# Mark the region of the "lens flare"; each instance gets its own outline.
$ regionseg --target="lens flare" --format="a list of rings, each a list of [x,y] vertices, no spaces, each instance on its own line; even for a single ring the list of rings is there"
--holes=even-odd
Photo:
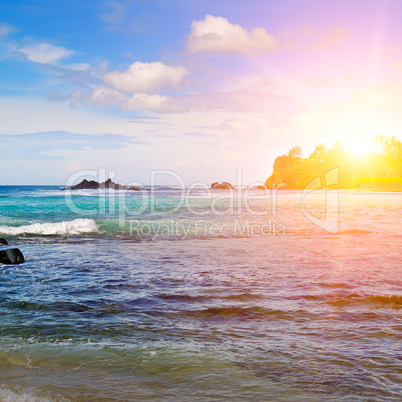
[[[379,143],[375,139],[375,138],[366,134],[365,132],[360,131],[347,137],[342,139],[342,143],[344,146],[350,153],[360,157],[381,151],[381,147]]]

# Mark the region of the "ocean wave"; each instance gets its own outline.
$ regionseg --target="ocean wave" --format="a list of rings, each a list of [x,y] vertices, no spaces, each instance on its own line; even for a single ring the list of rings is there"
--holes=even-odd
[[[76,219],[72,221],[68,221],[52,223],[36,223],[34,224],[16,227],[8,226],[0,226],[0,233],[3,234],[12,236],[25,234],[48,235],[76,235],[84,233],[88,233],[97,232],[99,228],[94,220],[84,218],[86,219]]]
[[[353,293],[345,297],[337,298],[334,300],[328,301],[328,303],[337,306],[361,305],[365,305],[379,307],[399,309],[402,308],[402,296],[398,295],[367,295],[365,296]]]
[[[234,300],[242,301],[246,301],[258,299],[262,299],[262,296],[256,294],[248,293],[243,293],[241,294],[234,294],[226,296],[223,296],[223,299]]]
[[[34,391],[27,390],[23,391],[19,390],[20,391],[13,391],[9,389],[2,388],[0,391],[0,400],[4,402],[50,402],[56,399],[51,398],[39,396],[40,395],[35,395]],[[58,398],[58,400],[64,400],[68,401],[63,398]]]
[[[43,304],[34,302],[22,301],[2,301],[0,304],[1,307],[6,307],[10,309],[18,309],[37,310],[62,311],[83,312],[91,309],[87,306],[83,304],[71,302],[60,302],[47,304]]]
[[[273,318],[280,319],[293,319],[293,313],[285,311],[268,309],[263,307],[256,306],[252,307],[248,307],[234,306],[228,307],[214,307],[198,310],[186,310],[184,314],[193,318],[216,319],[220,320],[223,319],[248,319],[253,320]]]
[[[171,302],[202,302],[206,301],[211,297],[205,296],[200,295],[198,296],[193,296],[185,294],[157,294],[156,297],[163,300]]]

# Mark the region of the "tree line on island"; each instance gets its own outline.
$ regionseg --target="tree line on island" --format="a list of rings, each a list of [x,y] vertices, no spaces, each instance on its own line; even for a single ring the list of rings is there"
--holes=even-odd
[[[394,137],[376,136],[375,140],[378,145],[378,151],[360,155],[356,155],[338,141],[328,148],[324,144],[317,145],[309,157],[303,159],[301,147],[293,146],[287,154],[277,157],[274,162],[272,175],[265,182],[266,188],[274,188],[279,186],[285,189],[300,189],[304,188],[315,179],[336,168],[339,168],[339,183],[334,188],[352,189],[357,188],[402,188],[402,142]]]

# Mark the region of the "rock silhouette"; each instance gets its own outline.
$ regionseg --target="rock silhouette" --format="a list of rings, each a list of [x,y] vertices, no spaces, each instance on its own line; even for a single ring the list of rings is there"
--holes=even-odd
[[[0,249],[0,264],[19,264],[24,263],[25,260],[23,255],[21,251],[17,248],[3,248],[5,249]]]
[[[211,184],[211,189],[218,190],[234,190],[234,188],[230,183],[226,182],[221,183],[215,182]]]
[[[140,191],[143,190],[139,187],[131,185],[132,186],[127,186],[115,183],[110,179],[106,180],[105,182],[99,183],[93,180],[89,181],[85,179],[76,185],[69,187],[62,188],[61,191],[68,190],[87,190],[85,189],[93,190],[104,189],[121,190]]]

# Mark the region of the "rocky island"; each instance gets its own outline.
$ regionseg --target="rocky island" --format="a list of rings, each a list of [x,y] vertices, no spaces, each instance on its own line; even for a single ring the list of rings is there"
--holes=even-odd
[[[211,189],[216,190],[234,190],[234,188],[229,182],[217,183],[219,182],[215,182],[211,184]]]
[[[93,180],[89,181],[85,179],[76,185],[69,187],[62,188],[61,191],[70,190],[97,190],[101,189],[124,190],[135,191],[148,190],[146,189],[131,185],[132,186],[126,186],[121,184],[115,183],[110,179],[106,180],[105,182],[99,183]]]

